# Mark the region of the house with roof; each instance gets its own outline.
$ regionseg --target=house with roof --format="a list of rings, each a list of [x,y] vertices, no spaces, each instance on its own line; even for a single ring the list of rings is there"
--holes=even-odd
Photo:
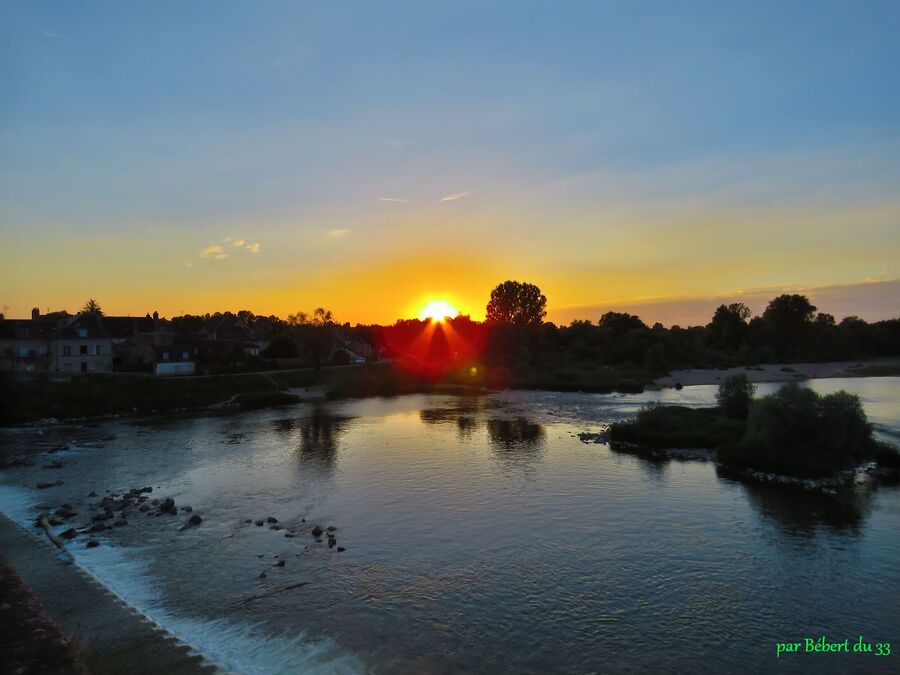
[[[0,370],[28,373],[33,372],[43,372],[50,369],[52,360],[50,339],[58,324],[58,320],[42,318],[39,309],[35,308],[32,312],[32,319],[0,319]]]
[[[196,349],[188,345],[173,345],[169,346],[156,346],[152,347],[153,355],[153,371],[156,376],[193,375],[196,371]]]
[[[113,345],[111,333],[104,327],[101,316],[92,314],[80,314],[63,321],[50,337],[50,348],[52,360],[50,369],[61,373],[94,373],[113,372]]]

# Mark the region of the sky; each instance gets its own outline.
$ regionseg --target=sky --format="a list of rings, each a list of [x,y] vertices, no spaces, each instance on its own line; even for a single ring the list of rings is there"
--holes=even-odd
[[[0,308],[8,317],[29,315],[31,308],[77,310],[91,296],[110,314],[175,314],[245,309],[280,316],[325,305],[340,321],[389,323],[413,315],[429,300],[442,299],[480,320],[492,287],[508,278],[535,283],[545,292],[551,320],[596,319],[607,309],[637,313],[650,323],[703,323],[718,303],[746,298],[758,310],[779,291],[806,291],[823,310],[875,320],[900,315],[900,42],[900,2],[384,2],[303,3],[299,2],[0,2]]]

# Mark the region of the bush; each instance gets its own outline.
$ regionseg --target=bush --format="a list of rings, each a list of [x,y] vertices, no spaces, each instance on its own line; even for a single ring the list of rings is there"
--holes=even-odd
[[[719,386],[717,397],[718,405],[726,416],[738,419],[746,419],[755,391],[755,386],[750,383],[745,374],[738,374],[727,377]]]
[[[744,431],[744,422],[726,417],[718,408],[690,408],[682,406],[651,406],[641,410],[635,421],[615,423],[610,427],[610,439],[614,442],[624,442],[659,448],[715,448],[724,444],[738,442]]]
[[[749,412],[746,432],[741,443],[721,448],[719,455],[721,462],[762,470],[807,477],[827,476],[837,470],[854,466],[873,455],[877,447],[858,397],[842,391],[830,395],[822,396],[791,382],[775,393],[753,402]]]

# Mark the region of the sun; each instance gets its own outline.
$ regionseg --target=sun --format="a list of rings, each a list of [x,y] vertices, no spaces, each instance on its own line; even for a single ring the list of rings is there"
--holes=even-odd
[[[431,300],[419,311],[418,318],[422,320],[430,319],[436,322],[442,321],[446,318],[456,317],[459,313],[458,309],[453,306],[445,300]]]

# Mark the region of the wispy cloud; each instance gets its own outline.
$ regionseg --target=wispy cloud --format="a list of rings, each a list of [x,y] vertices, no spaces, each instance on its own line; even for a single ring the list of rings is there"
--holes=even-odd
[[[41,34],[44,36],[56,39],[59,39],[61,36],[57,34],[50,32],[46,31],[42,31]]]
[[[438,200],[438,202],[449,202],[458,200],[467,197],[471,192],[466,191],[464,192],[460,192],[452,193],[443,197]]]
[[[399,198],[386,197],[378,196],[378,200],[386,202],[397,203],[410,203],[410,200]]]
[[[252,254],[258,254],[261,252],[260,245],[258,242],[250,244],[247,244],[243,247]]]
[[[232,240],[232,245],[239,248],[244,246],[246,242],[242,239]]]
[[[223,248],[218,245],[211,245],[201,251],[200,256],[204,258],[213,258],[219,260],[227,258],[228,254],[224,252]]]
[[[328,232],[329,236],[334,237],[342,237],[347,235],[351,231],[348,229],[330,229]]]

